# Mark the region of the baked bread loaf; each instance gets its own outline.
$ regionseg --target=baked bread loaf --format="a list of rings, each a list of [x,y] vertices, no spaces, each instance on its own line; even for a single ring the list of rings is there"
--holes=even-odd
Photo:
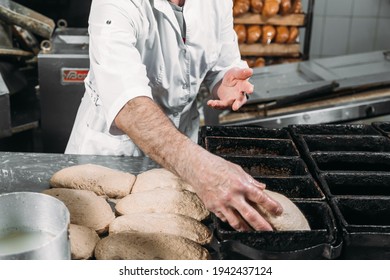
[[[241,24],[236,24],[235,26],[234,24],[234,29],[237,35],[239,45],[240,44],[245,43],[247,38],[247,29],[245,25]]]
[[[109,226],[109,234],[113,234],[126,231],[153,233],[165,233],[185,237],[193,241],[202,245],[210,243],[212,236],[211,231],[202,223],[192,218],[178,214],[164,213],[136,213],[132,214],[117,217]]]
[[[117,214],[122,215],[136,213],[168,213],[179,214],[191,217],[199,221],[204,219],[209,216],[209,211],[206,209],[204,204],[196,194],[185,190],[180,190],[164,188],[160,188],[150,191],[133,193],[119,200],[115,207]]]
[[[102,166],[93,164],[86,164],[82,165],[77,165],[61,169],[52,176],[49,182],[51,187],[60,188],[65,188],[85,190],[89,190],[94,192],[98,195],[106,195],[112,198],[123,197],[128,194],[129,194],[136,177],[129,173],[116,170]]]
[[[115,215],[109,204],[104,198],[97,196],[94,192],[86,190],[79,190],[60,188],[51,188],[53,189],[44,190],[43,193],[53,196],[62,201],[68,209],[70,213],[70,223],[88,227],[94,230],[99,234],[106,232],[110,223],[115,219]]]
[[[275,216],[271,214],[267,211],[260,205],[255,206],[262,216],[270,223],[274,230],[279,231],[301,231],[310,230],[309,224],[305,217],[298,207],[289,199],[283,195],[279,193],[266,190],[264,191],[272,198],[277,201],[282,205],[283,209],[283,213],[279,216]]]
[[[110,235],[109,236],[100,240],[95,249],[95,258],[98,260],[206,260],[211,259],[209,252],[203,247],[197,243],[186,238],[169,234],[159,233],[123,232]]]
[[[285,15],[290,13],[292,5],[291,2],[291,0],[281,0],[280,10],[282,15]]]
[[[237,0],[234,2],[233,9],[233,16],[236,17],[242,15],[247,12],[249,11],[250,7],[250,0]]]
[[[263,5],[263,0],[251,0],[250,6],[251,12],[258,14],[261,14],[262,13]]]
[[[73,224],[70,224],[69,231],[69,235],[71,250],[71,260],[84,260],[91,259],[94,254],[94,250],[100,238],[96,232],[92,229],[87,227]]]
[[[264,0],[263,10],[262,11],[262,15],[267,18],[272,17],[278,14],[280,8],[281,0]]]
[[[299,29],[297,27],[294,26],[290,27],[289,32],[289,37],[287,41],[285,42],[290,44],[292,43],[296,43],[297,41],[297,39],[299,35]]]
[[[136,176],[136,179],[131,191],[131,193],[134,193],[148,191],[158,188],[166,188],[182,190],[187,190],[193,192],[195,192],[192,186],[183,181],[182,179],[166,169],[162,168],[155,168],[141,173]]]
[[[255,60],[254,67],[264,67],[266,64],[265,59],[261,57],[259,57]]]
[[[251,44],[255,43],[260,40],[262,30],[260,26],[258,25],[249,25],[247,28],[247,38],[246,42],[249,44]]]
[[[292,4],[291,11],[289,11],[293,14],[301,14],[302,12],[302,4],[301,0],[294,0]]]
[[[262,44],[270,44],[273,40],[276,34],[276,29],[271,25],[264,25],[263,28],[262,32],[262,36],[261,40]]]
[[[289,28],[285,26],[277,26],[276,29],[275,43],[283,44],[284,43],[289,39]]]

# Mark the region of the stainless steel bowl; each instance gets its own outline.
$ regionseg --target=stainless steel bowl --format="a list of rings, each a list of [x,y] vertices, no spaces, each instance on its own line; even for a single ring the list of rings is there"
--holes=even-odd
[[[0,260],[66,260],[70,259],[70,248],[69,233],[70,215],[68,210],[64,203],[53,197],[42,193],[26,192],[0,194]]]

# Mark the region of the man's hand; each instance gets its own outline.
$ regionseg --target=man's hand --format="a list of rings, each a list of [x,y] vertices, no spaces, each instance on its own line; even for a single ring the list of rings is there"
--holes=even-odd
[[[271,226],[259,213],[253,206],[255,204],[260,204],[273,215],[280,215],[283,210],[281,205],[270,197],[263,191],[266,186],[257,181],[243,170],[240,166],[215,155],[213,155],[205,151],[199,151],[199,156],[202,160],[199,164],[194,166],[193,174],[197,176],[191,178],[191,183],[196,189],[198,195],[205,204],[205,206],[224,222],[228,222],[233,228],[239,231],[258,230],[264,230],[268,231],[273,230]]]
[[[247,94],[253,94],[253,85],[247,80],[253,75],[253,70],[249,68],[242,69],[237,67],[231,69],[226,73],[221,82],[216,85],[213,91],[213,95],[218,99],[208,101],[207,105],[215,109],[226,109],[230,108],[235,111],[236,111],[247,102]]]

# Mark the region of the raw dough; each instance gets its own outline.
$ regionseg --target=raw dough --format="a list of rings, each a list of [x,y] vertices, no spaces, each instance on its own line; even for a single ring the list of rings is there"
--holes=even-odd
[[[204,219],[209,215],[209,211],[206,209],[204,204],[196,194],[185,190],[180,190],[164,188],[160,188],[145,192],[132,193],[121,199],[117,203],[115,207],[116,211],[120,215],[135,213],[169,213],[180,214],[191,217],[199,221]]]
[[[100,239],[97,233],[93,229],[83,226],[72,224],[70,224],[69,233],[70,242],[71,248],[71,260],[83,260],[92,259],[96,245]]]
[[[99,241],[95,249],[95,256],[97,260],[205,260],[210,259],[210,254],[204,247],[186,238],[169,234],[159,233],[120,232],[120,233],[113,234]]]
[[[120,198],[130,193],[130,191],[136,179],[135,175],[117,170],[94,164],[86,164],[82,165],[77,165],[65,168],[55,173],[50,180],[50,186],[58,188],[64,188],[88,190],[95,192],[98,195],[106,195],[111,198]]]
[[[279,193],[266,190],[265,191],[268,195],[281,204],[283,208],[283,212],[280,216],[276,216],[272,215],[268,212],[261,206],[257,205],[257,209],[261,214],[272,226],[276,231],[291,231],[310,230],[310,227],[305,217],[299,208],[289,199],[283,195]]]
[[[53,189],[44,190],[43,192],[60,200],[66,205],[70,213],[70,223],[88,227],[94,230],[99,234],[106,232],[110,223],[115,219],[115,215],[109,204],[104,198],[97,196],[94,192],[86,190],[79,190],[60,188],[51,188]]]
[[[109,234],[112,234],[125,231],[130,231],[152,233],[150,232],[159,233],[167,233],[185,237],[202,245],[210,243],[212,236],[211,231],[202,223],[192,218],[178,214],[164,213],[135,213],[118,217],[109,225]]]
[[[139,174],[136,178],[135,182],[131,191],[131,193],[134,193],[148,191],[158,188],[166,188],[182,190],[187,190],[193,192],[195,192],[192,186],[183,181],[183,180],[171,172],[166,169],[162,168],[154,168]]]

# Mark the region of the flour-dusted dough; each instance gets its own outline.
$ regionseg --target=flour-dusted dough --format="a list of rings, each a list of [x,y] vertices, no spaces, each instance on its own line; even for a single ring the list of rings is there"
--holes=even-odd
[[[186,190],[180,190],[164,188],[159,188],[151,191],[132,193],[121,199],[117,203],[115,207],[116,212],[121,215],[136,213],[170,213],[179,214],[191,217],[199,221],[204,219],[209,215],[209,211],[206,209],[204,204],[196,194]]]
[[[92,191],[99,195],[106,195],[111,198],[120,198],[125,196],[130,193],[130,191],[135,181],[136,177],[135,175],[95,164],[84,164],[82,165],[78,165],[67,167],[58,171],[50,178],[50,187],[88,190]]]
[[[159,233],[122,232],[114,234],[111,234],[107,237],[100,240],[95,249],[95,256],[97,260],[206,260],[211,258],[209,252],[202,246],[195,242],[186,238],[169,234]]]
[[[84,260],[91,259],[93,256],[95,247],[100,239],[97,233],[93,229],[83,226],[72,224],[70,224],[69,231],[69,236],[71,248],[71,259],[76,260]]]
[[[283,212],[280,216],[276,216],[272,215],[264,209],[261,205],[257,205],[257,209],[262,215],[272,226],[274,230],[281,231],[297,231],[310,230],[309,224],[305,217],[299,208],[289,199],[283,195],[279,193],[266,190],[264,191],[272,198],[277,201],[281,204],[283,208]]]
[[[180,178],[171,172],[166,169],[162,168],[155,168],[141,173],[136,176],[136,179],[131,191],[131,193],[134,193],[148,191],[158,188],[169,188],[182,190],[186,190],[194,192],[193,187],[185,182]]]
[[[202,245],[210,243],[212,236],[211,231],[201,222],[190,217],[177,214],[165,213],[135,213],[133,214],[129,214],[117,217],[109,226],[109,234],[112,234],[120,232],[129,231],[153,233],[167,233],[185,237]]]
[[[94,230],[99,234],[106,232],[110,223],[115,219],[115,215],[109,204],[104,198],[97,196],[94,192],[86,190],[79,190],[60,188],[51,188],[53,189],[44,190],[43,192],[60,200],[66,205],[70,213],[70,222],[73,224],[82,225],[90,228]]]

